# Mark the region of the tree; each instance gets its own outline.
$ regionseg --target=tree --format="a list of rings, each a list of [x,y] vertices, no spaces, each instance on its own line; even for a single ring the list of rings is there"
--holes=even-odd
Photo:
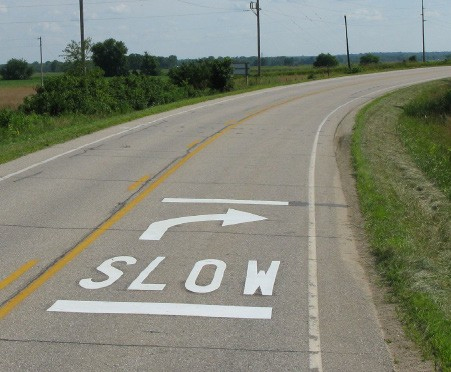
[[[415,55],[413,55],[409,57],[408,61],[411,62],[417,62],[417,56]]]
[[[376,64],[380,62],[380,58],[377,56],[373,54],[367,53],[369,54],[365,54],[360,57],[360,63],[361,65],[365,65]]]
[[[130,71],[135,71],[139,70],[142,64],[143,56],[139,54],[135,53],[133,53],[127,56],[127,66]]]
[[[330,68],[333,67],[338,66],[339,63],[336,57],[328,53],[329,54],[320,53],[317,57],[314,63],[313,62],[314,67],[321,68],[327,68],[328,77],[330,74]]]
[[[149,53],[145,52],[141,62],[140,71],[142,74],[150,76],[155,76],[159,75],[159,67],[157,58],[148,54]]]
[[[92,46],[92,61],[105,72],[105,77],[119,76],[127,74],[127,59],[126,54],[128,50],[124,43],[111,38],[101,42],[97,43]]]
[[[13,58],[8,61],[6,65],[1,68],[0,73],[3,77],[4,80],[26,80],[31,77],[33,73],[33,69],[25,60],[21,59],[15,59]]]
[[[92,38],[86,38],[84,42],[85,56],[85,65],[83,67],[81,42],[79,42],[72,40],[66,47],[62,52],[63,52],[62,56],[67,66],[67,72],[68,72],[74,75],[80,75],[84,74],[85,70],[90,66],[90,62],[92,55]]]

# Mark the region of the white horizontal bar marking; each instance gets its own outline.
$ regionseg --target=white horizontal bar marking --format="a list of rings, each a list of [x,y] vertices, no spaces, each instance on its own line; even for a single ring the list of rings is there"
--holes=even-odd
[[[81,301],[57,300],[47,311],[53,312],[86,313],[103,314],[129,314],[152,315],[192,316],[202,317],[225,318],[250,319],[271,319],[272,315],[272,307],[266,307],[227,306],[213,305],[189,304],[167,303],[118,302],[94,301]]]
[[[184,203],[207,204],[231,204],[254,205],[261,205],[284,206],[288,206],[290,202],[286,201],[272,201],[250,200],[244,200],[222,199],[202,199],[180,198],[164,198],[161,202],[168,203]]]

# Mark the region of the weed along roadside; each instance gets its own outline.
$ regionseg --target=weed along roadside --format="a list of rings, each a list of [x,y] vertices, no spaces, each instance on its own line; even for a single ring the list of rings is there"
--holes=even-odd
[[[344,65],[330,68],[327,74],[325,68],[314,68],[310,65],[304,66],[264,67],[260,78],[250,77],[248,86],[245,78],[232,75],[231,59],[227,58],[195,60],[178,67],[170,69],[167,75],[149,76],[138,73],[131,73],[125,76],[104,77],[95,70],[91,70],[84,83],[82,77],[68,73],[50,73],[45,79],[44,88],[38,86],[36,95],[28,95],[39,83],[38,77],[25,81],[12,81],[0,80],[0,97],[5,105],[0,104],[0,164],[41,149],[118,124],[180,107],[229,95],[236,94],[283,85],[295,84],[313,80],[331,78],[349,75],[394,70],[449,65],[450,61],[430,62],[426,64],[414,63],[381,63],[363,66],[355,66],[350,70]],[[19,110],[14,109],[26,95],[28,96]],[[202,76],[195,75],[202,71]]]
[[[352,153],[360,205],[370,246],[376,258],[377,268],[399,308],[399,315],[409,335],[421,348],[426,358],[434,360],[437,370],[451,371],[451,244],[451,206],[450,193],[451,159],[448,154],[451,143],[451,80],[444,80],[404,89],[381,98],[368,105],[358,114],[353,136]]]

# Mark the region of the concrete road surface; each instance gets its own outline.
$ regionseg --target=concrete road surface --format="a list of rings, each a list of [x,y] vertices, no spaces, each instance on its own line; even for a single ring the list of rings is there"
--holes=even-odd
[[[8,371],[316,371],[391,371],[393,362],[386,347],[365,276],[359,264],[336,163],[333,141],[338,122],[351,110],[391,90],[419,82],[451,76],[451,68],[445,67],[339,78],[265,90],[212,101],[137,120],[62,144],[0,166],[0,371]]]

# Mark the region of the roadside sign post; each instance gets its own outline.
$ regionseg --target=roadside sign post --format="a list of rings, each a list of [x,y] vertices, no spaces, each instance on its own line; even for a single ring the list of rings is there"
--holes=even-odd
[[[232,73],[235,75],[247,76],[246,77],[246,84],[248,87],[249,81],[249,63],[235,63],[233,64],[232,64],[234,72]]]

